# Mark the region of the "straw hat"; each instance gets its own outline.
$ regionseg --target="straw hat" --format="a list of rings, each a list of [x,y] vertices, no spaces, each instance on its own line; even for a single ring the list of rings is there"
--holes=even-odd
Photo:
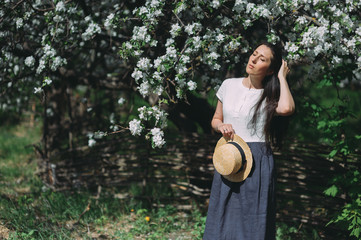
[[[253,162],[252,154],[250,149],[246,142],[240,137],[238,135],[234,135],[233,141],[224,137],[220,138],[215,148],[213,156],[213,163],[216,170],[225,178],[230,181],[235,182],[241,182],[246,179],[250,172],[252,168]]]

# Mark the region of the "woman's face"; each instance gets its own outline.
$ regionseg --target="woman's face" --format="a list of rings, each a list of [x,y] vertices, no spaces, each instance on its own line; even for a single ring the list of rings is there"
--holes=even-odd
[[[253,75],[263,77],[265,76],[274,73],[269,69],[270,63],[271,65],[271,60],[273,56],[270,48],[264,45],[261,45],[255,50],[249,58],[248,65],[247,63],[246,71],[249,75]]]

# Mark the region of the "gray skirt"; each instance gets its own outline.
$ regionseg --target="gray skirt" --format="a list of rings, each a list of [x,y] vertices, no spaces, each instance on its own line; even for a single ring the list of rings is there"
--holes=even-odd
[[[203,240],[254,240],[275,239],[275,179],[274,161],[271,149],[263,142],[249,142],[248,144],[253,155],[253,167],[250,174],[245,181],[238,183],[231,182],[222,177],[217,171],[215,171],[212,185],[207,217]]]

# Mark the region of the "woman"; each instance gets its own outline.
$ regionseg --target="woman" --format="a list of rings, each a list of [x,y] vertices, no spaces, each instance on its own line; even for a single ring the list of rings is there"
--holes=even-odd
[[[239,135],[249,146],[253,155],[253,169],[247,178],[241,183],[230,182],[224,178],[216,171],[213,180],[205,230],[203,239],[222,240],[244,240],[275,239],[275,184],[274,163],[270,145],[280,146],[280,142],[284,132],[283,116],[291,115],[295,109],[295,104],[286,80],[289,69],[286,62],[282,58],[280,49],[269,43],[264,43],[257,47],[249,59],[246,69],[248,76],[244,78],[232,78],[224,81],[217,93],[218,101],[215,113],[211,123],[214,130],[221,133],[226,138],[233,139],[234,134]]]

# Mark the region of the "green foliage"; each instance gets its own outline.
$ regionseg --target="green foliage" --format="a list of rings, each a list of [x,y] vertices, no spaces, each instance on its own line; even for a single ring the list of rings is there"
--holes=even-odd
[[[334,219],[329,222],[328,225],[334,223],[342,222],[346,222],[348,225],[348,229],[346,229],[350,231],[350,236],[353,236],[359,239],[361,235],[361,194],[359,194],[357,199],[356,199],[352,202],[350,204],[346,204],[343,208],[341,214],[340,214]]]
[[[354,63],[342,62],[333,71],[326,69],[325,73],[321,76],[319,81],[305,83],[303,87],[299,89],[300,93],[303,97],[298,99],[299,103],[297,105],[302,113],[302,117],[295,120],[300,123],[298,136],[306,140],[313,139],[319,142],[329,144],[332,148],[327,156],[335,162],[342,162],[345,174],[334,176],[328,188],[324,192],[326,196],[333,197],[342,197],[346,199],[346,203],[328,224],[337,224],[342,229],[349,232],[351,236],[359,237],[360,226],[358,220],[360,209],[358,202],[361,192],[361,180],[359,176],[359,169],[352,167],[353,163],[360,160],[350,157],[355,151],[361,147],[360,141],[360,137],[357,133],[361,131],[359,122],[361,117],[361,111],[359,103],[360,96],[360,92],[349,89],[345,83],[347,80],[351,82],[352,76],[352,71],[350,71]],[[309,129],[304,127],[309,125]]]
[[[325,190],[324,193],[329,196],[335,197],[338,191],[338,188],[334,185],[332,185],[332,186]]]
[[[316,229],[308,229],[302,228],[302,224],[297,227],[294,224],[290,223],[277,223],[276,230],[276,240],[291,240],[295,239],[302,240],[320,240],[321,238],[318,233]]]
[[[341,226],[346,226],[347,230],[350,232],[350,236],[355,236],[353,237],[359,238],[361,233],[361,175],[358,170],[348,171],[345,175],[339,175],[332,179],[333,185],[326,190],[325,189],[325,194],[329,196],[335,197],[339,194],[343,193],[347,195],[350,200],[341,210],[327,225],[334,224],[338,224]]]

